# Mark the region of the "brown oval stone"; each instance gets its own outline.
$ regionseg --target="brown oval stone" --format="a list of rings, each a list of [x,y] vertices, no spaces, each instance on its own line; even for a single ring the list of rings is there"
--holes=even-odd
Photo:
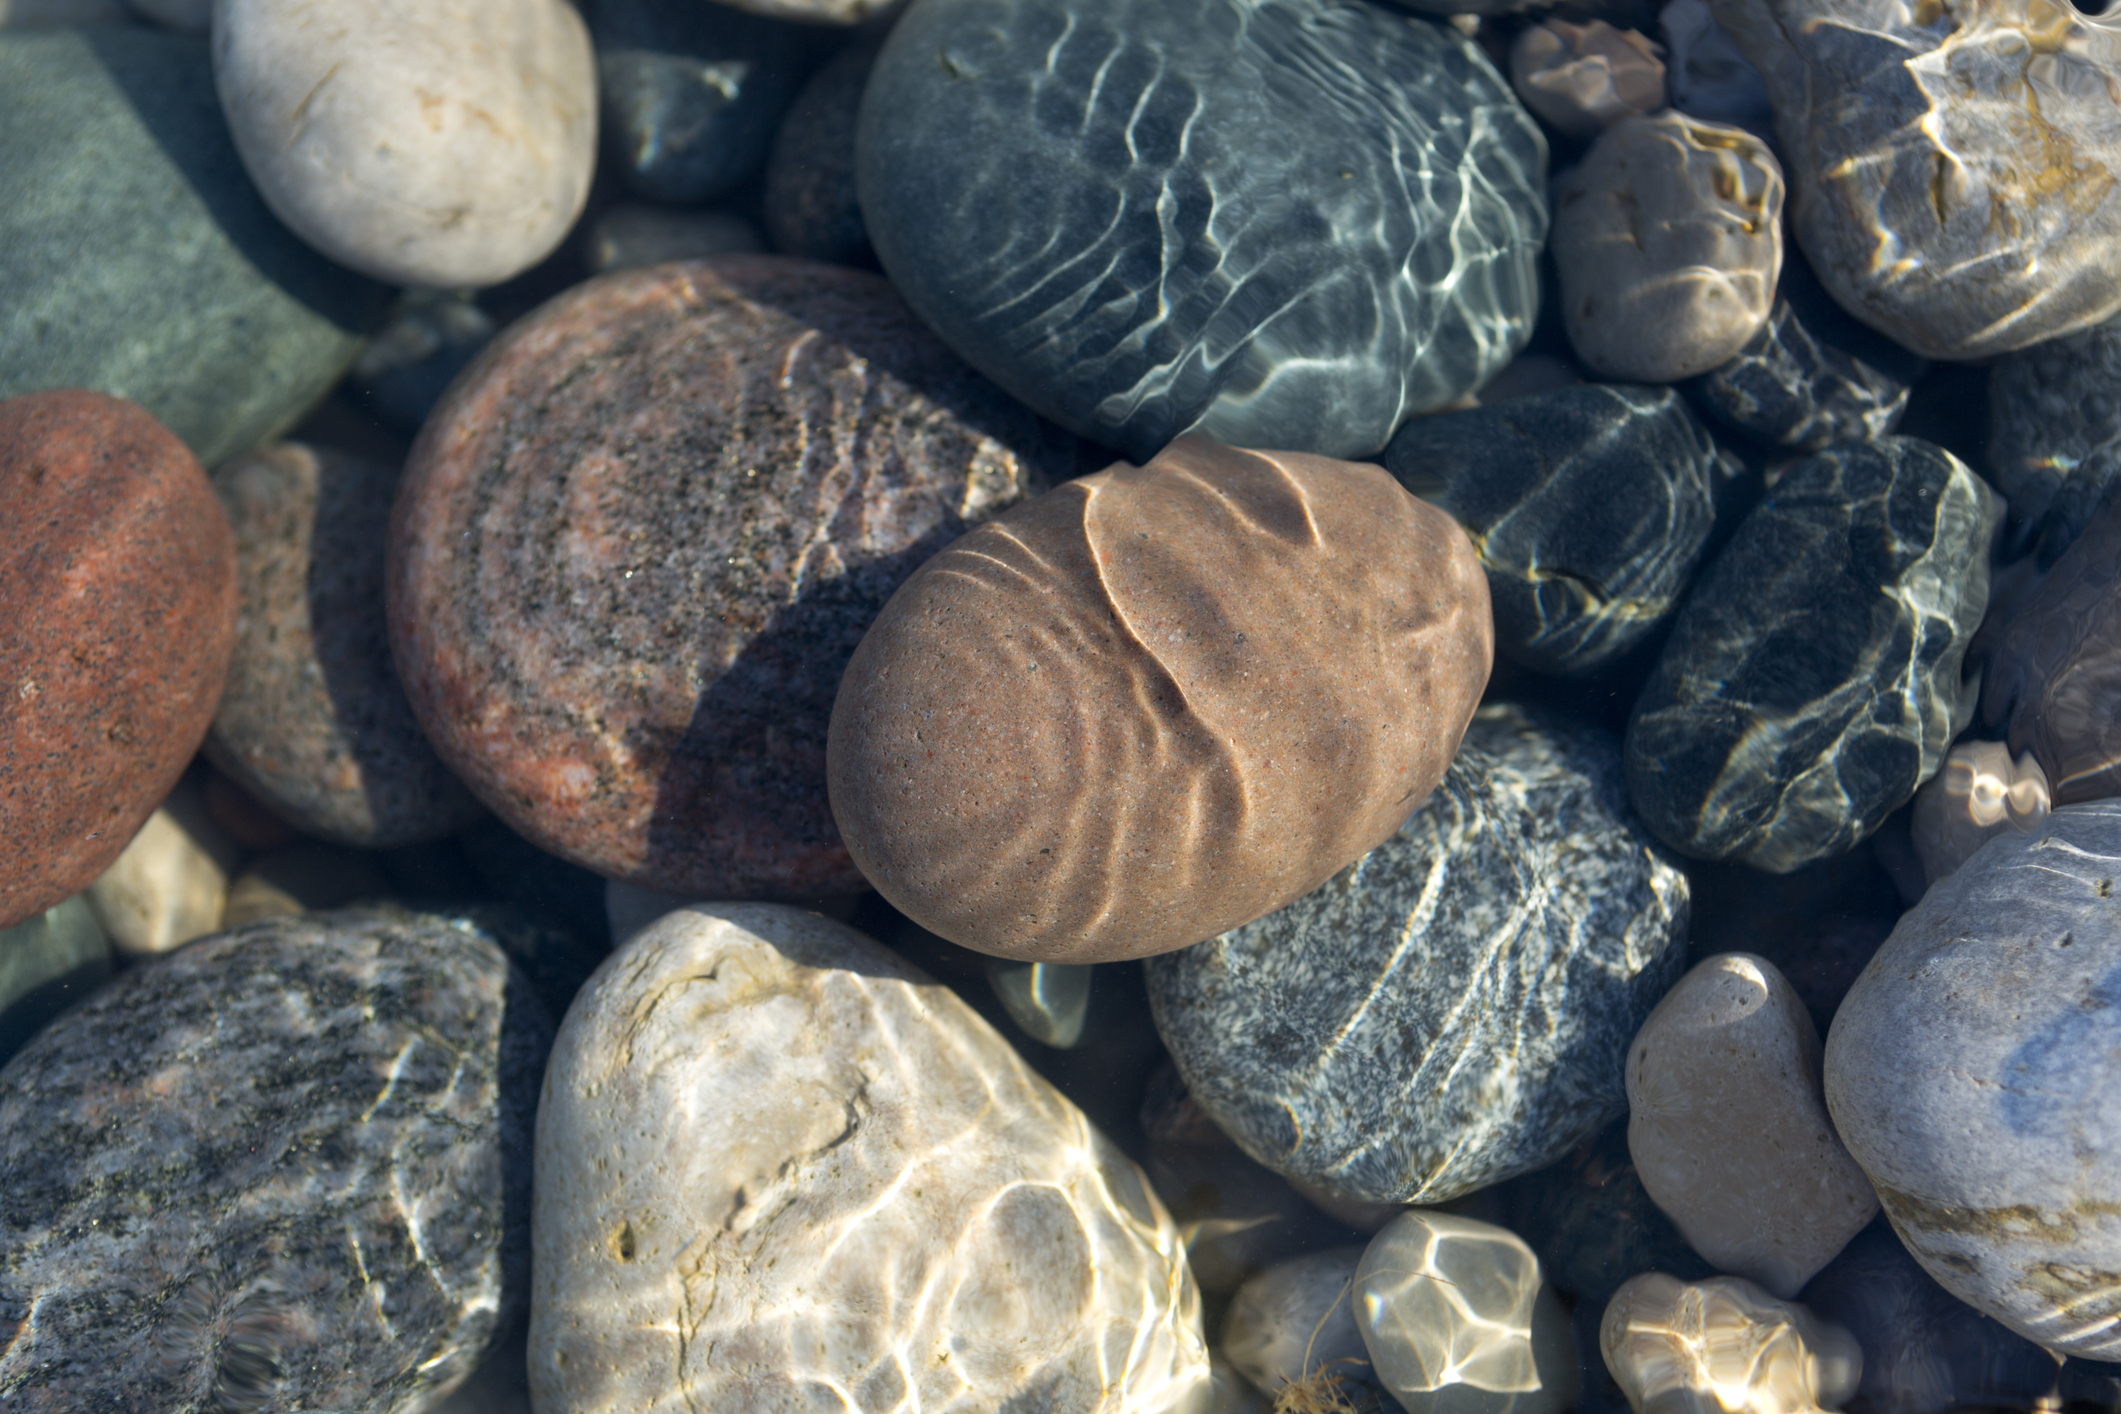
[[[1144,956],[1194,944],[1291,902],[1388,837],[1442,778],[1492,666],[1493,630],[1485,579],[1467,538],[1445,514],[1405,493],[1383,469],[1302,454],[1247,452],[1186,436],[1141,468],[1124,463],[1064,486],[966,536],[923,566],[892,599],[850,662],[832,720],[830,778],[834,813],[863,874],[895,905],[928,930],[981,952],[1040,961],[1085,962]]]
[[[410,456],[393,523],[389,585],[391,640],[407,694],[442,759],[505,821],[541,847],[628,883],[693,898],[809,898],[864,887],[835,829],[825,796],[825,739],[833,695],[854,645],[906,574],[966,528],[1072,469],[1074,444],[971,371],[915,320],[881,277],[789,258],[748,255],[602,276],[559,297],[497,338],[436,408]]]
[[[0,870],[0,928],[42,912],[88,885],[115,859],[174,784],[201,741],[220,695],[234,638],[235,572],[231,532],[201,467],[181,441],[135,404],[91,391],[29,393],[0,403],[0,527],[0,674],[0,835],[8,845]]]

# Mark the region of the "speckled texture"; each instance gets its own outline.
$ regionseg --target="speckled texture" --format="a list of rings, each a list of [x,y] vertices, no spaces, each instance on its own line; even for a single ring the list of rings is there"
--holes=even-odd
[[[214,936],[123,976],[41,1034],[0,1073],[0,1399],[25,1414],[245,1414],[249,1411],[353,1409],[408,1414],[469,1373],[527,1284],[530,1130],[551,1023],[492,941],[467,923],[393,910],[271,922]]]
[[[857,160],[861,206],[875,250],[910,304],[967,358],[1038,410],[1141,463],[1189,428],[1229,444],[1363,458],[1376,454],[1407,415],[1444,406],[1499,371],[1528,341],[1538,299],[1537,256],[1547,231],[1545,139],[1480,49],[1447,25],[1354,0],[915,0],[887,40],[863,99]]]
[[[1815,452],[1839,441],[1879,439],[1893,431],[1905,409],[1913,382],[1815,338],[1787,299],[1778,298],[1766,323],[1732,359],[1691,381],[1686,391],[1709,416],[1736,430],[1775,446]]]
[[[2001,510],[1989,491],[1949,452],[1912,437],[1840,446],[1790,465],[1697,582],[1638,701],[1627,734],[1629,792],[1636,808],[1657,835],[1684,853],[1784,872],[1853,848],[1940,767],[1951,741],[1971,717],[1979,680],[1962,679],[1962,662],[1989,599],[1988,555]]]
[[[1412,498],[1379,469],[1293,453],[1251,453],[1187,436],[1143,468],[1125,463],[1067,484],[979,529],[923,566],[892,599],[852,659],[832,718],[829,768],[833,810],[868,881],[917,923],[966,948],[1034,961],[1095,962],[1167,952],[1248,922],[1306,893],[1389,834],[1441,777],[1488,676],[1493,650],[1486,586],[1465,536],[1440,512]]]
[[[965,529],[1073,469],[1073,441],[1006,399],[928,335],[875,275],[763,255],[602,276],[565,294],[502,335],[456,385],[413,448],[393,523],[389,588],[391,643],[409,698],[442,759],[496,812],[539,847],[633,884],[690,897],[810,897],[864,887],[830,817],[824,787],[826,725],[845,664],[878,610],[911,570]]]
[[[1706,550],[1720,489],[1739,470],[1672,390],[1620,385],[1585,385],[1538,392],[1505,403],[1415,420],[1395,435],[1383,462],[1411,492],[1448,512],[1466,529],[1488,575],[1499,652],[1538,672],[1582,674],[1607,665],[1655,631],[1674,613]]]
[[[0,870],[0,928],[43,911],[87,886],[111,864],[174,785],[204,735],[223,686],[235,634],[236,571],[229,526],[199,465],[176,437],[136,406],[95,392],[34,393],[0,403],[0,592],[0,703],[0,836],[8,843]]]
[[[1481,710],[1441,787],[1389,840],[1290,907],[1202,945],[1149,961],[1146,974],[1157,1026],[1196,1101],[1260,1163],[1341,1195],[1379,1201],[1436,1203],[1551,1162],[1621,1111],[1626,1045],[1681,967],[1688,909],[1685,878],[1627,813],[1615,744],[1603,734],[1505,705]]]
[[[228,682],[205,747],[215,765],[308,834],[338,843],[379,849],[421,843],[455,833],[477,819],[483,810],[437,759],[412,715],[390,657],[384,614],[384,563],[389,516],[398,481],[395,471],[340,453],[286,442],[239,459],[217,472],[213,482],[235,532],[240,592],[239,630]]]
[[[2100,507],[2121,487],[2121,319],[2001,357],[1989,372],[1989,439],[1986,469],[2011,505],[2005,552],[2015,555],[2036,547],[2043,564],[2052,564],[2097,516]]]

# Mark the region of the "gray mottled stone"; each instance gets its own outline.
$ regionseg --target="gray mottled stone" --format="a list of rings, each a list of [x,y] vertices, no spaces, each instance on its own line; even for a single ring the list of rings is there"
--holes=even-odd
[[[1504,706],[1479,712],[1445,781],[1394,837],[1291,906],[1213,940],[1147,961],[1146,975],[1156,1022],[1195,1100],[1257,1161],[1334,1194],[1384,1202],[1437,1202],[1553,1161],[1621,1110],[1625,1046],[1681,967],[1688,906],[1684,878],[1628,815],[1615,745],[1601,733]]]
[[[1488,576],[1499,651],[1538,672],[1579,673],[1603,667],[1642,640],[1674,611],[1708,544],[1719,485],[1739,469],[1670,389],[1586,384],[1537,393],[1497,405],[1414,420],[1393,437],[1384,464],[1410,491],[1447,511],[1467,530]]]
[[[1634,709],[1627,736],[1628,787],[1636,808],[1658,836],[1684,853],[1784,872],[1854,847],[1939,768],[1952,739],[1969,721],[1979,682],[1962,679],[1962,659],[1988,602],[1988,555],[2001,507],[1966,467],[1944,450],[1915,438],[1842,445],[1790,465],[1697,582]]]
[[[1544,137],[1480,50],[1450,27],[1351,0],[916,0],[887,41],[864,94],[857,150],[861,209],[877,254],[910,305],[969,361],[1035,409],[1142,462],[1188,428],[1233,445],[1372,456],[1407,415],[1446,405],[1504,366],[1528,339],[1537,299],[1536,256],[1546,231]]]
[[[1688,383],[1687,392],[1707,414],[1735,429],[1773,445],[1814,452],[1838,441],[1879,439],[1892,431],[1905,409],[1913,382],[1824,343],[1807,328],[1787,299],[1778,298],[1766,323],[1735,357]]]
[[[470,923],[390,909],[266,923],[214,936],[125,975],[35,1038],[0,1073],[0,1386],[12,1410],[160,1414],[343,1408],[410,1413],[468,1374],[527,1288],[529,1151],[537,1088],[552,1025],[497,946]]]
[[[1990,367],[1988,471],[2010,506],[2005,549],[2012,556],[2037,546],[2042,564],[2052,564],[2088,525],[2121,484],[2121,319],[2001,357]]]

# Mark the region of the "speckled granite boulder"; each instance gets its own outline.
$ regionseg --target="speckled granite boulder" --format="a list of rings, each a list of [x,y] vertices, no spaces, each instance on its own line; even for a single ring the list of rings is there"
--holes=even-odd
[[[1583,384],[1519,397],[1502,404],[1413,420],[1395,436],[1383,462],[1413,494],[1442,508],[1465,527],[1487,574],[1499,652],[1538,672],[1583,673],[1605,666],[1656,630],[1676,608],[1706,549],[1721,485],[1739,469],[1670,389]]]
[[[1787,298],[1778,297],[1765,324],[1731,359],[1689,382],[1686,391],[1707,415],[1736,430],[1773,445],[1801,451],[1818,451],[1835,442],[1876,440],[1892,432],[1905,409],[1914,380],[1880,367],[1817,338]]]
[[[1627,812],[1615,744],[1603,734],[1503,705],[1478,713],[1444,782],[1389,840],[1292,905],[1220,937],[1149,961],[1146,973],[1156,1023],[1194,1099],[1260,1163],[1339,1195],[1384,1202],[1438,1202],[1549,1163],[1621,1111],[1626,1045],[1681,968],[1688,905],[1684,878]]]
[[[2037,546],[2043,564],[2052,564],[2093,521],[2101,507],[2121,486],[2121,320],[2114,320],[2001,357],[1990,368],[1987,470],[2011,507],[2005,551],[2015,556]]]
[[[1839,1407],[1856,1394],[1864,1353],[1849,1333],[1798,1304],[1777,1299],[1743,1278],[1719,1276],[1688,1284],[1658,1271],[1630,1279],[1608,1303],[1599,1327],[1603,1362],[1637,1414],[1810,1414]]]
[[[391,645],[412,706],[444,762],[515,829],[539,846],[615,878],[687,897],[815,897],[864,887],[833,823],[824,792],[826,725],[848,659],[880,607],[912,570],[964,530],[1073,469],[1074,442],[1001,395],[922,329],[879,277],[781,257],[734,257],[607,276],[571,290],[501,335],[455,386],[412,451],[394,518],[389,585]]]
[[[1357,457],[1375,455],[1406,415],[1445,406],[1505,365],[1528,339],[1537,301],[1536,258],[1546,232],[1544,138],[1480,50],[1448,26],[1345,0],[915,0],[886,43],[864,94],[858,152],[860,204],[875,251],[910,305],[966,358],[1044,414],[1141,462],[1189,428],[1229,444]]]
[[[200,1414],[256,1409],[355,1409],[410,1414],[469,1373],[527,1285],[530,1132],[551,1023],[493,940],[463,921],[392,910],[262,924],[217,935],[124,975],[41,1034],[0,1072],[0,1383],[25,1414],[92,1409]]]
[[[1512,86],[1529,109],[1561,132],[1586,139],[1622,117],[1653,113],[1665,106],[1663,48],[1635,31],[1618,29],[1598,18],[1581,25],[1555,19],[1527,26],[1512,43],[1510,57]]]
[[[1926,441],[1897,437],[1837,447],[1790,465],[1697,582],[1635,707],[1627,733],[1628,784],[1635,807],[1657,835],[1684,853],[1784,872],[1853,847],[1939,768],[1951,741],[1970,719],[1979,682],[1962,678],[1962,662],[1988,600],[1988,556],[2001,506],[1958,459]]]
[[[1910,349],[1934,358],[1972,360],[2053,339],[2121,313],[2121,108],[2111,99],[2107,78],[2121,62],[2121,30],[2060,0],[1945,0],[1927,6],[1875,0],[1851,7],[1818,0],[1713,0],[1714,13],[1765,79],[1794,192],[1793,232],[1825,284],[1848,310]]]
[[[1916,792],[1910,818],[1910,836],[1928,884],[1934,884],[1972,857],[1988,840],[2008,831],[2037,829],[2052,805],[2046,773],[2028,752],[2014,760],[2004,743],[1962,739],[1953,746],[1942,769]]]
[[[1946,1290],[2058,1353],[2104,1361],[2121,1356],[2121,1113],[2111,1101],[2121,1077],[2121,917],[2111,900],[2121,876],[2121,801],[2101,801],[2055,809],[2037,832],[2000,836],[1931,890],[1905,915],[1843,1003],[1826,1044],[1826,1095],[1841,1137],[1875,1185],[1889,1219],[1912,1253]]]

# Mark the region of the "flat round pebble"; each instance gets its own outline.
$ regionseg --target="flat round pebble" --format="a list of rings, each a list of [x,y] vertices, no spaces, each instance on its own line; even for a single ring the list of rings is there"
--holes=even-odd
[[[1188,436],[1142,468],[1124,464],[1068,483],[978,529],[922,566],[894,596],[851,660],[832,718],[829,772],[833,812],[864,875],[893,904],[928,930],[974,950],[1034,961],[1095,962],[1167,952],[1248,922],[1303,895],[1390,834],[1441,777],[1487,678],[1493,651],[1486,588],[1464,534],[1377,469],[1294,453],[1252,453]]]
[[[507,822],[538,846],[615,878],[687,897],[813,897],[865,887],[835,829],[824,793],[826,726],[845,665],[874,616],[908,573],[964,530],[1073,469],[1073,443],[972,373],[914,321],[883,280],[869,274],[777,257],[738,257],[610,275],[576,288],[503,334],[453,388],[411,453],[394,521],[389,590],[392,648],[414,709],[444,762]]]
[[[1373,456],[1407,415],[1447,405],[1506,364],[1528,339],[1537,301],[1536,257],[1546,233],[1544,138],[1481,51],[1451,27],[1350,0],[915,0],[888,39],[863,96],[858,154],[860,205],[875,251],[911,306],[972,363],[1045,415],[1142,463],[1188,429],[1236,446]]]
[[[236,628],[235,557],[228,524],[198,463],[174,435],[135,405],[96,392],[36,393],[0,402],[0,523],[11,531],[0,543],[0,646],[0,699],[9,705],[0,723],[0,835],[9,845],[0,873],[0,927],[37,914],[84,888],[111,864],[170,790],[199,745],[222,690]]]
[[[1351,1381],[1372,1378],[1369,1357],[1356,1323],[1354,1282],[1363,1247],[1335,1247],[1290,1258],[1254,1274],[1236,1291],[1225,1318],[1217,1351],[1256,1387],[1270,1395],[1329,1371]]]

